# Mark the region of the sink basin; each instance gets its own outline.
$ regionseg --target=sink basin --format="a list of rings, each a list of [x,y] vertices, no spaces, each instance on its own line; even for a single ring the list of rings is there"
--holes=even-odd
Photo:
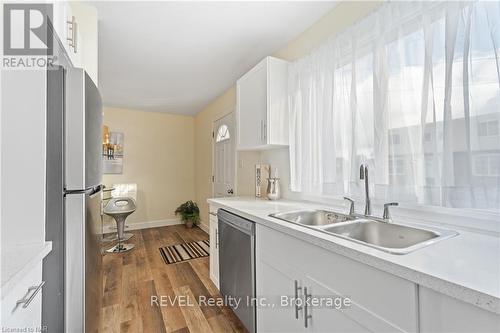
[[[455,231],[443,230],[438,231],[434,230],[424,229],[397,224],[367,219],[346,224],[327,227],[322,229],[325,232],[334,234],[343,238],[361,243],[388,252],[396,254],[405,254],[433,243],[439,240],[457,235]]]
[[[406,254],[444,239],[459,235],[454,231],[437,229],[437,228],[427,228],[414,227],[390,222],[373,217],[367,217],[360,215],[350,215],[324,210],[299,210],[287,212],[270,214],[269,216],[285,221],[301,225],[322,232],[378,249],[393,254]]]
[[[301,210],[297,211],[287,212],[271,214],[270,216],[282,220],[293,223],[309,226],[323,226],[343,222],[352,221],[357,219],[357,217],[352,216],[330,211],[320,210]]]

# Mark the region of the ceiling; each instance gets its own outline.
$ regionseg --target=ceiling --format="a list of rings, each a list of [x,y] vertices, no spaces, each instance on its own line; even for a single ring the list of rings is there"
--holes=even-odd
[[[333,8],[335,2],[207,2],[135,2],[93,2],[99,14],[99,86],[106,106],[189,115],[197,114],[211,101],[226,90],[242,75],[264,57],[273,53],[281,48]]]

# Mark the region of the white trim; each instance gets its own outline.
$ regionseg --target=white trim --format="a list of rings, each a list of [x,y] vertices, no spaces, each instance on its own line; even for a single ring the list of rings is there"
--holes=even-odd
[[[182,224],[181,220],[177,218],[172,219],[166,219],[149,221],[133,223],[126,224],[125,229],[128,230],[135,230],[151,228],[158,227],[170,226],[175,225]],[[111,233],[116,232],[116,225],[115,223],[103,226],[103,233]]]

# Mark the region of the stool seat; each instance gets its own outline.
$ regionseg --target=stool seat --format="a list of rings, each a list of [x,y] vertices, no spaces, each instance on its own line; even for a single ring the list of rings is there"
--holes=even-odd
[[[104,214],[114,217],[117,215],[125,214],[125,218],[136,210],[136,205],[134,199],[127,197],[118,197],[110,199],[104,209]]]

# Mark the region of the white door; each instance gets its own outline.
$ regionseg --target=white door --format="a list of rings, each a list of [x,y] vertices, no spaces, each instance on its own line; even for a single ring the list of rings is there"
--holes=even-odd
[[[215,197],[222,197],[233,196],[235,193],[234,189],[235,175],[235,153],[234,112],[233,112],[214,122],[214,194]]]

